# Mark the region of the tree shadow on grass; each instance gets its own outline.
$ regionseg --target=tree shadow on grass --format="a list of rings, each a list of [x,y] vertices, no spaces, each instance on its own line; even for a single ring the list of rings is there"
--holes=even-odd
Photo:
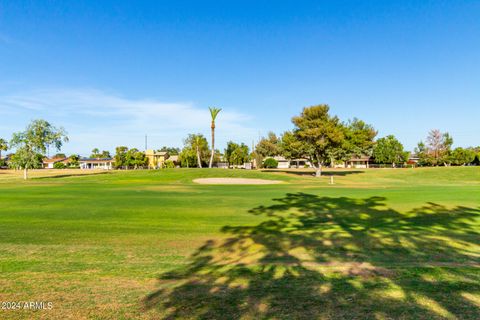
[[[447,318],[478,319],[480,315],[479,233],[474,227],[474,221],[480,218],[480,210],[466,207],[448,208],[432,203],[404,214],[386,206],[385,198],[375,197],[363,199],[322,197],[304,193],[295,193],[276,200],[276,205],[253,208],[250,213],[266,216],[266,221],[254,226],[225,226],[222,231],[231,236],[223,242],[209,241],[195,252],[185,267],[160,275],[160,289],[145,297],[144,306],[148,309],[156,309],[164,319],[415,319],[442,319]]]
[[[103,172],[84,173],[77,173],[55,175],[49,176],[35,177],[32,179],[38,180],[51,179],[55,179],[72,177],[89,176],[109,174],[111,172],[101,171]]]

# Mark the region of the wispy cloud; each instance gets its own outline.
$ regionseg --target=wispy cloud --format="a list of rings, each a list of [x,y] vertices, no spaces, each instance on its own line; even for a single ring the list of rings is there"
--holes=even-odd
[[[190,102],[163,102],[153,99],[132,99],[94,89],[44,89],[12,94],[0,95],[0,113],[22,119],[44,118],[65,127],[69,133],[71,140],[66,149],[79,152],[86,152],[94,147],[107,148],[111,150],[117,145],[127,145],[133,147],[143,147],[143,134],[149,134],[149,145],[154,148],[163,145],[172,145],[181,146],[182,139],[189,133],[199,132],[209,135],[210,117],[207,107],[200,107]],[[218,144],[221,148],[229,138],[246,142],[250,141],[255,135],[255,130],[249,127],[250,116],[230,110],[226,106],[218,118]]]

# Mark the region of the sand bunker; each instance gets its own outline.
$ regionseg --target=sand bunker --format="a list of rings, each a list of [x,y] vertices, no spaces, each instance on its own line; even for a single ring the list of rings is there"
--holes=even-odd
[[[282,183],[282,181],[276,180],[255,179],[245,178],[201,178],[193,180],[193,182],[201,184],[212,184],[233,185],[256,185],[277,184]]]

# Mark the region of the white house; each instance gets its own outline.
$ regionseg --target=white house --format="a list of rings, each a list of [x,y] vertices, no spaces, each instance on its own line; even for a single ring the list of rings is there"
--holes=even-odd
[[[277,169],[286,169],[290,168],[290,161],[285,158],[285,157],[280,156],[276,156],[272,158],[275,159],[278,163]]]
[[[291,159],[290,162],[290,167],[293,168],[299,168],[312,167],[312,166],[311,162],[307,159],[303,158],[298,158],[296,159]]]
[[[79,160],[80,169],[100,169],[109,170],[113,168],[114,160],[115,159],[109,158],[103,158],[105,159],[97,158],[84,158]]]
[[[372,162],[372,158],[370,156],[362,155],[360,156],[354,156],[349,160],[346,163],[346,167],[349,168],[359,168],[357,169],[369,168],[370,163]]]
[[[70,160],[70,157],[66,157],[68,158],[44,158],[43,161],[43,168],[50,169],[54,168],[55,163],[57,163],[61,162],[67,165]]]

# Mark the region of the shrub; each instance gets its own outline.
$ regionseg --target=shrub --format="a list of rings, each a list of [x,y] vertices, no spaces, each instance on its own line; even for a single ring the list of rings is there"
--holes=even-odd
[[[166,160],[163,165],[164,168],[175,168],[175,166],[174,162],[170,160]]]
[[[65,163],[61,162],[58,162],[54,163],[53,167],[56,169],[65,169],[66,167]]]
[[[268,158],[264,160],[263,166],[266,168],[277,168],[278,166],[278,161],[272,158]]]

